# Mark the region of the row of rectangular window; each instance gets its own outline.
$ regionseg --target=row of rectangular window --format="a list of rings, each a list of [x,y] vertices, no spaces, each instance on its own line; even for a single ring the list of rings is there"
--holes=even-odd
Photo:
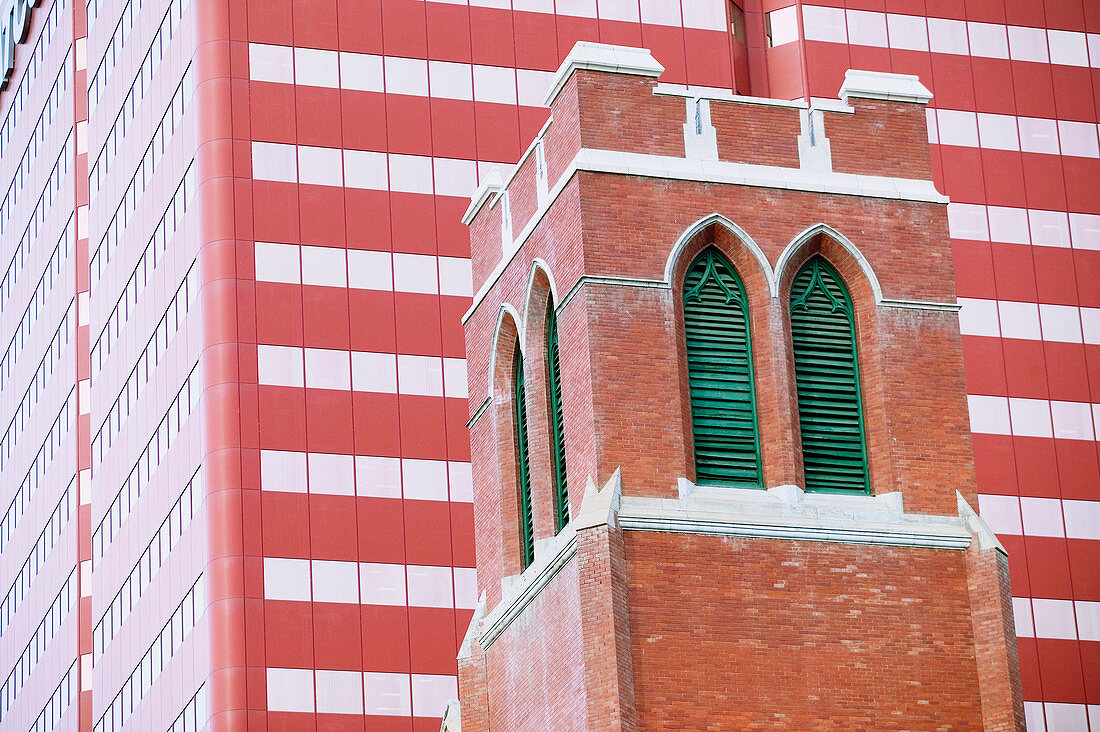
[[[1100,345],[1100,308],[1027,302],[959,297],[958,301],[961,306],[959,317],[961,334],[966,335]]]
[[[106,512],[93,533],[93,543],[97,556],[101,557],[111,543],[170,447],[172,442],[196,407],[202,390],[202,379],[201,362],[197,362],[192,369],[119,489]],[[93,458],[94,465],[102,461],[102,453],[97,461]],[[93,454],[97,448],[93,444]]]
[[[471,463],[465,462],[361,455],[273,450],[260,450],[261,489],[266,491],[416,500],[472,502],[472,480]]]
[[[99,66],[94,74],[89,74],[89,81],[103,75],[103,84],[109,77],[110,70],[104,73],[103,69],[108,63],[107,58],[111,57],[112,71],[115,57],[121,53],[138,17],[142,4],[142,0],[129,0],[122,9]],[[89,31],[96,23],[103,0],[87,0],[87,19]]]
[[[1060,538],[1095,541],[1100,539],[1100,501],[1077,500],[1008,495],[978,494],[979,512],[994,532],[1003,535]]]
[[[151,177],[157,163],[165,152],[176,129],[182,122],[185,105],[193,96],[193,80],[190,64],[185,71],[181,81],[177,87],[147,145],[137,170],[138,177]],[[125,108],[108,133],[103,147],[89,170],[89,188],[91,200],[95,200],[106,177],[111,164],[116,158],[127,133],[129,121],[133,119],[133,114],[124,114]]]
[[[29,181],[32,170],[36,162],[40,146],[44,145],[47,133],[51,129],[55,116],[73,73],[72,67],[72,55],[71,50],[66,55],[58,75],[48,95],[43,108],[27,143],[22,157],[7,191],[0,205],[0,235],[7,228],[7,221],[18,202],[25,184]]]
[[[133,176],[130,180],[95,252],[92,256],[94,274],[99,265],[100,252],[105,249],[103,256],[102,267],[107,264],[113,251],[117,246],[153,178],[155,168],[163,156],[167,142],[162,135],[154,135],[141,159]],[[169,107],[172,122],[170,127],[174,130],[182,120],[185,104],[191,98],[183,93],[182,83]],[[99,280],[93,275],[91,286],[93,290]],[[174,202],[168,205],[171,211]]]
[[[264,562],[264,597],[271,600],[416,607],[474,609],[478,601],[476,569],[458,567],[265,557]]]
[[[193,263],[160,319],[144,349],[135,361],[135,365],[120,390],[94,437],[93,442],[102,441],[104,451],[108,450],[130,415],[136,410],[138,402],[162,358],[167,352],[191,307],[198,302],[198,269]],[[92,378],[96,377],[100,371],[105,354],[97,347],[92,354]],[[107,344],[109,350],[110,340]]]
[[[1095,158],[1100,157],[1100,145],[1098,141],[1098,127],[1096,123],[958,110],[926,108],[930,142],[936,144],[1018,152]]]
[[[129,676],[94,727],[94,732],[114,732],[122,729],[145,695],[157,680],[166,666],[185,641],[205,611],[206,605],[206,594],[204,578],[201,574]]]
[[[255,275],[257,281],[388,291],[468,297],[472,296],[471,267],[469,258],[453,257],[266,242],[255,242]]]
[[[163,250],[182,223],[183,217],[194,198],[196,183],[192,160],[167,205],[146,247],[146,254],[151,246],[159,251]],[[136,199],[132,194],[136,177],[129,187],[123,204],[113,217],[96,249],[90,259],[90,287],[94,290],[100,281],[126,227],[129,217],[136,205]],[[144,192],[145,179],[142,184]]]
[[[10,144],[12,136],[21,116],[27,97],[38,78],[39,66],[44,63],[46,51],[49,48],[60,19],[67,7],[67,0],[55,0],[44,22],[42,31],[34,48],[26,57],[27,66],[16,89],[6,91],[5,95],[12,95],[12,101],[7,115],[0,129],[0,157],[2,157],[6,148]]]
[[[1077,703],[1056,703],[1037,701],[1024,701],[1025,724],[1027,732],[1045,732],[1076,731],[1090,729],[1100,729],[1100,705]]]
[[[44,227],[50,209],[72,164],[72,144],[73,136],[70,132],[31,214],[30,218],[16,247],[0,285],[0,303],[6,302],[30,256],[33,244],[38,241],[40,229]],[[72,224],[71,218],[68,227]]]
[[[444,357],[271,345],[258,345],[258,382],[263,385],[361,391],[366,392],[458,398],[467,398],[467,380],[465,359]]]
[[[6,380],[10,377],[24,346],[36,329],[39,311],[44,308],[67,260],[72,248],[71,226],[67,226],[55,247],[7,346],[0,360],[0,389],[4,388]]]
[[[1,722],[32,673],[70,611],[77,597],[76,576],[75,566],[70,572],[61,589],[51,604],[0,690],[0,722]]]
[[[127,113],[132,117],[147,88],[151,88],[153,74],[166,53],[174,32],[183,16],[183,12],[191,0],[172,0],[135,74],[135,78],[122,104],[123,113]],[[88,94],[89,114],[95,111],[101,95],[106,89],[107,82],[123,54],[122,47],[125,41],[124,34],[117,39],[121,42],[116,44],[116,36],[109,42],[97,71],[88,78]],[[131,28],[139,12],[128,3],[116,31],[128,26]]]
[[[360,91],[536,107],[542,107],[553,77],[553,72],[507,66],[494,66],[266,44],[249,43],[250,80]]]
[[[1100,642],[1100,602],[1079,600],[1019,597],[1012,597],[1016,634],[1018,638],[1029,637]]]
[[[0,635],[8,627],[47,558],[59,539],[72,514],[75,502],[74,490],[75,476],[70,481],[25,560],[16,578],[0,603]]]
[[[355,671],[272,667],[267,669],[267,698],[269,711],[326,714],[438,718],[449,700],[457,698],[457,679],[453,675]]]
[[[25,427],[29,424],[34,410],[43,394],[66,348],[75,335],[75,297],[69,304],[14,414],[0,442],[0,471],[2,471],[17,445]]]
[[[22,271],[29,257],[32,242],[36,237],[27,236],[26,232],[16,247],[12,257],[2,279],[0,279],[0,314],[4,310]],[[64,251],[68,252],[75,238],[75,217],[71,213],[58,242],[64,243]],[[60,264],[51,260],[48,266],[60,269]]]
[[[96,624],[93,631],[93,651],[95,660],[101,656],[117,634],[144,592],[163,565],[172,549],[189,526],[205,495],[201,466],[185,487],[145,549],[123,582],[121,587]],[[102,555],[101,543],[93,552],[93,567]],[[102,541],[102,534],[97,536]]]
[[[22,481],[0,521],[0,552],[12,536],[50,466],[61,445],[74,424],[76,412],[76,386],[69,393]]]
[[[198,732],[205,728],[209,715],[209,701],[205,681],[199,688],[195,695],[191,698],[166,732]]]
[[[1100,42],[1100,37],[1082,32],[1007,25],[838,8],[803,5],[802,9],[806,40],[905,50],[1086,67],[1091,66],[1100,68]]]
[[[1008,435],[1019,437],[1053,438],[1072,440],[1094,441],[1099,433],[1094,424],[1100,424],[1100,404],[1085,402],[969,394],[967,398],[972,433]]]
[[[165,214],[141,254],[122,292],[91,348],[93,378],[98,375],[102,362],[110,352],[113,341],[119,337],[122,325],[127,321],[131,311],[135,311],[138,300],[151,279],[158,264],[158,255],[165,251],[168,244],[177,229],[178,223],[186,209],[187,197],[182,179],[169,203]]]
[[[468,198],[476,190],[478,178],[499,167],[498,163],[466,159],[425,156],[363,150],[252,141],[252,177],[256,180],[396,192]]]
[[[78,692],[78,661],[74,661],[67,670],[28,732],[51,732],[60,722],[64,714],[75,699]]]
[[[1100,250],[1100,215],[1070,212],[962,203],[948,203],[948,212],[949,235],[954,239],[985,241],[1088,250]]]

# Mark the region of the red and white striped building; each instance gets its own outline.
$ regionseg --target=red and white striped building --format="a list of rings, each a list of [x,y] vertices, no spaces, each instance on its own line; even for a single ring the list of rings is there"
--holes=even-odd
[[[456,695],[456,654],[476,602],[462,315],[471,304],[469,236],[460,219],[476,186],[494,167],[514,164],[548,118],[542,103],[552,73],[578,39],[647,47],[666,69],[661,82],[780,98],[835,98],[847,68],[914,74],[934,93],[927,116],[937,188],[947,194],[981,511],[1008,551],[1029,730],[1100,730],[1100,550],[1100,4],[1086,0],[748,0],[743,8],[724,0],[6,0],[0,4],[0,68],[11,67],[0,97],[0,703],[0,730],[338,729],[436,731],[445,702]]]

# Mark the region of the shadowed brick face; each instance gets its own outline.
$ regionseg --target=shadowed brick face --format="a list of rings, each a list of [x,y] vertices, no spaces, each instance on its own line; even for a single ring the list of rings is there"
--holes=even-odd
[[[979,730],[983,728],[965,559],[962,552],[778,541],[679,536],[629,532],[626,545],[632,649],[641,730],[704,730],[719,719],[723,729],[924,729]]]

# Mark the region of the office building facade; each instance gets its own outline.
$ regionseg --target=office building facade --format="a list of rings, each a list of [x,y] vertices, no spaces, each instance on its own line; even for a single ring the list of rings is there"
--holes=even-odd
[[[1008,551],[1026,715],[1032,729],[1096,729],[1100,655],[1096,415],[1098,192],[1100,13],[1094,3],[920,0],[728,4],[719,0],[247,0],[8,0],[0,6],[0,266],[0,417],[4,429],[0,452],[0,729],[438,729],[444,703],[457,694],[455,657],[477,602],[462,318],[472,301],[468,233],[461,220],[475,189],[495,167],[514,164],[548,119],[543,101],[553,73],[578,39],[648,48],[665,69],[661,82],[778,98],[835,98],[847,68],[917,74],[934,95],[927,112],[935,185],[947,195],[980,511]]]

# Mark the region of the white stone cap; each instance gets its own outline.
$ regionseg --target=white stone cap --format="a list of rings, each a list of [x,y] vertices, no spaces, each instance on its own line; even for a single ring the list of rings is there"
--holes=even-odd
[[[839,98],[847,103],[849,98],[862,98],[926,104],[932,99],[932,93],[922,84],[917,76],[850,69],[845,72],[845,79],[839,93]]]
[[[471,196],[471,202],[461,220],[464,225],[469,226],[478,212],[492,196],[501,192],[504,188],[498,168],[493,168]]]
[[[551,105],[574,70],[581,69],[628,74],[651,77],[659,77],[665,69],[652,55],[648,49],[580,41],[574,46],[554,75],[544,101],[545,106]]]

